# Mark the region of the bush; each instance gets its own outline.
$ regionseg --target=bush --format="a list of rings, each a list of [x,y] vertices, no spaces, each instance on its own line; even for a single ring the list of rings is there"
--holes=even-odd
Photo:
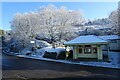
[[[11,44],[9,48],[10,48],[10,52],[19,52],[19,49],[17,44]]]
[[[62,51],[58,54],[57,59],[65,59],[66,57],[66,51]]]
[[[73,51],[71,50],[68,52],[71,54],[68,55],[68,59],[72,59],[73,57]]]
[[[37,49],[36,47],[32,47],[31,50],[32,51],[38,50]]]
[[[26,53],[26,55],[30,55],[32,53]]]
[[[7,45],[7,46],[10,50],[10,52],[17,52],[17,53],[23,50],[24,48],[23,44],[19,42],[15,42],[13,43]]]
[[[27,51],[26,54],[27,55],[33,54],[32,53],[31,51]]]
[[[2,53],[9,53],[10,51],[11,50],[7,47],[3,47],[2,49]]]
[[[45,58],[49,58],[56,59],[57,53],[55,52],[48,52],[46,50],[43,56]]]

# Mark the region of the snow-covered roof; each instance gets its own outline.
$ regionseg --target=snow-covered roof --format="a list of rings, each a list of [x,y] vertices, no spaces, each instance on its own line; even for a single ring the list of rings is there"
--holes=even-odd
[[[104,40],[111,40],[116,39],[120,39],[120,36],[116,35],[107,35],[105,36],[97,36],[100,38]]]
[[[108,42],[104,40],[103,40],[98,37],[94,35],[88,35],[84,36],[81,36],[69,41],[64,43],[66,45],[79,44],[106,44]]]

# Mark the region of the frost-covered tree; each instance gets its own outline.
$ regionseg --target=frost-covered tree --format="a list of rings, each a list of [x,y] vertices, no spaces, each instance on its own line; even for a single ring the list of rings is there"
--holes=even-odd
[[[53,42],[59,41],[61,42],[62,40],[66,40],[74,36],[75,34],[74,35],[75,30],[73,30],[74,25],[78,23],[79,23],[79,24],[83,22],[84,20],[80,11],[79,10],[73,11],[71,11],[64,7],[59,7],[61,8],[56,7],[53,5],[47,5],[49,6],[42,7],[41,6],[39,10],[35,12],[25,13],[21,14],[21,13],[16,14],[12,21],[11,22],[11,28],[13,33],[13,37],[17,40],[18,40],[22,41],[23,45],[25,45],[31,41],[29,40],[33,40],[36,36],[36,35],[40,35],[42,37],[48,38],[53,45],[54,48],[55,44],[54,46],[55,43]]]
[[[12,33],[12,37],[14,40],[14,42],[21,42],[21,43],[23,46],[24,48],[29,42],[30,44],[30,40],[33,40],[35,36],[38,32],[39,30],[38,21],[37,14],[32,12],[31,13],[27,13],[21,14],[22,13],[17,13],[11,22],[11,27],[12,31],[11,35]]]
[[[41,22],[40,20],[41,24],[43,21],[43,25],[42,26],[46,29],[47,37],[52,41],[50,42],[54,44],[55,41],[60,41],[61,43],[61,41],[69,38],[75,35],[74,33],[75,31],[73,30],[73,26],[78,23],[82,23],[84,20],[80,11],[79,10],[77,11],[71,11],[64,7],[58,8],[53,5],[49,5],[45,7],[43,7],[41,8],[39,14],[42,15]]]
[[[111,25],[112,29],[116,30],[115,31],[115,34],[118,34],[119,32],[119,25],[118,27],[119,20],[118,22],[119,13],[118,15],[119,9],[116,10],[110,13],[112,14],[109,15],[109,19],[111,20]]]

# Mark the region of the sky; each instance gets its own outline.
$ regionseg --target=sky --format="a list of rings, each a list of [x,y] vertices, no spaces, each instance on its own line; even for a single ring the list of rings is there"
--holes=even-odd
[[[109,14],[113,11],[117,9],[118,5],[118,3],[116,2],[2,2],[2,26],[0,26],[0,29],[9,30],[10,30],[10,20],[11,22],[15,14],[19,12],[22,13],[28,12],[35,11],[41,6],[46,6],[50,4],[52,4],[58,7],[64,6],[68,8],[66,9],[73,10],[78,10],[80,9],[84,15],[83,15],[85,19],[89,19],[92,20],[101,18],[105,18],[108,17]]]

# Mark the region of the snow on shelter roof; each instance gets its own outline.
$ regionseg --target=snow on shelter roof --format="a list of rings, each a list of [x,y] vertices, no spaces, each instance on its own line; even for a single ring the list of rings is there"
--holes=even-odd
[[[120,36],[116,35],[107,35],[105,36],[97,36],[100,38],[104,40],[111,40],[116,39],[120,39]]]
[[[74,39],[64,43],[66,45],[79,44],[107,44],[108,42],[104,40],[103,40],[98,37],[94,35],[88,35],[84,36],[80,36]]]

